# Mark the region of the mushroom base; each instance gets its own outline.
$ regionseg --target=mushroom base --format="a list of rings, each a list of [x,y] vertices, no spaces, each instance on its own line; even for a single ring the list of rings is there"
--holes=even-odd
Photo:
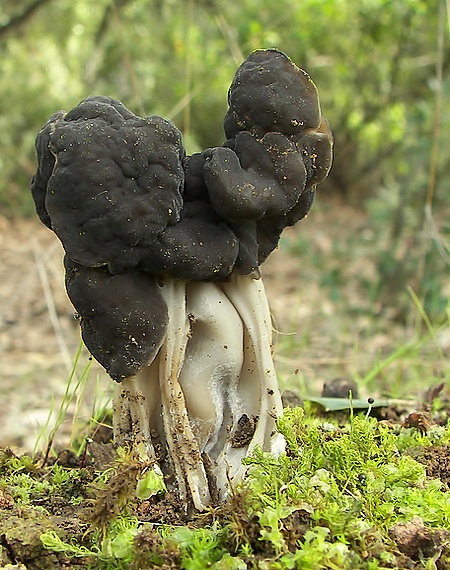
[[[169,309],[169,323],[165,340],[154,361],[135,376],[127,379],[118,387],[114,405],[114,430],[116,443],[131,445],[157,464],[165,475],[168,483],[179,490],[182,499],[199,510],[226,497],[230,487],[242,479],[247,468],[241,462],[257,445],[264,450],[278,453],[284,450],[284,439],[276,431],[276,417],[282,413],[282,403],[272,357],[272,336],[270,312],[262,280],[233,274],[227,283],[212,283],[184,281],[166,277],[160,286],[162,295]]]

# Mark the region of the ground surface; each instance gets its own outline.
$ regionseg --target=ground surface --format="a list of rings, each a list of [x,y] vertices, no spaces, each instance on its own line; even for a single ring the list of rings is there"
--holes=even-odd
[[[275,334],[275,359],[282,387],[296,397],[321,394],[324,384],[335,386],[334,379],[357,379],[360,396],[380,396],[386,393],[417,400],[417,411],[426,400],[423,394],[449,377],[450,334],[447,326],[437,332],[432,342],[402,352],[381,372],[368,381],[362,381],[384,359],[421,335],[415,315],[406,321],[398,318],[395,302],[386,303],[376,295],[379,279],[376,268],[376,255],[384,245],[364,215],[342,205],[318,204],[307,220],[285,233],[280,247],[263,266],[263,275],[273,314]],[[10,221],[0,218],[0,453],[2,465],[12,457],[11,446],[16,454],[38,448],[46,450],[48,432],[58,423],[57,412],[64,396],[80,341],[78,324],[64,290],[61,247],[54,235],[35,219]],[[17,505],[7,491],[0,490],[0,523],[3,540],[0,544],[0,564],[27,561],[25,565],[14,568],[73,568],[74,562],[61,555],[44,551],[39,537],[44,530],[40,510],[36,520]],[[109,400],[113,385],[98,364],[89,362],[89,355],[84,350],[79,359],[73,384],[82,374],[87,365],[91,364],[88,382],[64,413],[55,438],[54,449],[62,449],[73,441],[75,428],[86,434],[86,423],[94,411]],[[93,468],[102,470],[108,466],[110,447],[94,442],[87,460],[93,462],[81,478],[74,474],[80,488],[69,487],[68,496],[39,491],[35,503],[52,515],[45,520],[68,536],[84,536],[86,521],[75,512],[71,499],[73,492],[84,494],[94,476]],[[410,536],[420,536],[424,547],[433,546],[432,556],[446,545],[449,533],[422,528],[420,519],[417,528],[395,528],[400,534],[395,540],[410,569],[421,567],[422,550],[409,552]],[[139,520],[180,525],[187,523],[175,498],[170,495],[160,501],[144,501],[138,511]],[[448,489],[450,447],[429,448],[419,459],[425,464],[429,476],[441,479],[444,489]],[[84,458],[64,451],[59,457],[60,464],[70,468],[84,465]],[[435,396],[443,398],[441,417],[445,424],[449,397],[446,385],[435,388]],[[32,468],[31,473],[38,485],[49,480],[49,470]],[[258,546],[260,528],[250,521],[248,531]],[[260,557],[272,556],[271,546],[267,552],[261,547]],[[395,417],[397,429],[406,417]],[[202,519],[201,525],[211,524],[209,519]],[[152,535],[146,547],[153,548]],[[411,420],[413,429],[422,427]],[[47,462],[56,461],[52,453]],[[171,567],[178,568],[176,560]]]
[[[318,203],[306,220],[285,232],[280,249],[272,254],[263,267],[264,279],[277,331],[275,351],[277,367],[283,386],[309,394],[320,394],[323,383],[339,376],[347,377],[364,376],[376,363],[410,338],[411,330],[393,321],[391,309],[380,311],[376,301],[367,299],[373,292],[364,288],[377,279],[374,263],[367,253],[380,245],[364,214],[340,205]],[[57,410],[63,397],[79,343],[79,327],[64,290],[61,247],[55,236],[36,219],[11,221],[0,217],[0,445],[22,450],[32,450],[51,409]],[[113,385],[99,366],[94,362],[81,401],[71,406],[58,435],[66,442],[72,428],[73,414],[89,419],[93,409],[108,399]],[[395,362],[395,372],[385,377],[385,384],[405,386],[411,381],[416,390],[415,378],[424,364],[442,376],[442,362],[433,353],[427,363],[415,353]],[[450,336],[447,329],[437,338],[443,351],[449,350]],[[83,351],[77,370],[79,376],[88,363],[88,355]],[[383,375],[380,379],[380,391],[384,390]]]

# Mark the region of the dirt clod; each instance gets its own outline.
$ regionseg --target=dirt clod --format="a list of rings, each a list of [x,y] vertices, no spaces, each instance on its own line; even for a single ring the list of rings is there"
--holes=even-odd
[[[238,448],[243,447],[248,444],[251,440],[255,432],[257,421],[258,420],[257,416],[250,417],[246,414],[243,414],[239,419],[236,427],[234,431],[231,436],[231,446],[234,448]]]
[[[413,560],[420,560],[421,557],[431,558],[439,555],[446,546],[450,537],[450,532],[442,529],[435,529],[426,527],[421,517],[415,516],[408,522],[395,524],[389,531],[390,536],[396,542],[398,547],[401,552]]]
[[[440,479],[445,486],[450,490],[450,446],[446,445],[439,445],[437,446],[424,447],[415,459],[425,465],[427,475],[432,478]]]

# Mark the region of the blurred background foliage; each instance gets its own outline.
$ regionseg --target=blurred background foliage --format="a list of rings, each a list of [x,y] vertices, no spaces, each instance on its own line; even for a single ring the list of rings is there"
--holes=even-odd
[[[117,98],[138,115],[159,114],[172,119],[183,132],[188,153],[223,142],[222,120],[227,105],[226,92],[239,63],[254,49],[277,46],[311,74],[319,89],[323,111],[335,134],[335,162],[328,181],[321,187],[320,198],[331,210],[328,223],[333,224],[332,210],[344,202],[367,215],[368,233],[351,238],[366,244],[364,252],[378,270],[369,284],[361,280],[374,311],[374,299],[384,299],[382,306],[395,307],[395,317],[402,320],[410,300],[403,306],[397,294],[412,286],[429,314],[438,319],[448,309],[449,287],[450,179],[447,174],[450,158],[450,112],[448,20],[445,1],[413,0],[249,0],[223,2],[216,0],[4,0],[0,1],[0,206],[7,217],[28,215],[34,211],[28,188],[35,169],[34,137],[51,113],[60,108],[68,110],[89,94],[105,94]],[[353,246],[336,242],[333,271],[327,271],[324,284],[334,296],[339,293],[344,277],[342,267]],[[314,243],[305,236],[289,246],[295,255],[314,255]]]

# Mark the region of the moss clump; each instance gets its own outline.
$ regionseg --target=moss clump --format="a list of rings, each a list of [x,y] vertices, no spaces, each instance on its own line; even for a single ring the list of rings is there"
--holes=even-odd
[[[343,426],[307,414],[300,408],[286,410],[278,422],[278,429],[286,437],[286,452],[277,457],[257,449],[247,461],[248,476],[227,502],[208,512],[189,514],[152,468],[124,450],[119,450],[115,462],[105,470],[93,467],[68,469],[56,464],[42,468],[29,458],[19,458],[9,451],[0,451],[0,534],[2,538],[1,563],[23,563],[28,568],[60,568],[81,566],[90,570],[100,570],[152,568],[196,570],[293,569],[329,569],[370,570],[394,568],[450,569],[450,498],[445,471],[450,433],[449,427],[434,427],[425,435],[414,429],[392,428],[366,415],[354,416]]]
[[[437,555],[442,565],[447,559],[447,540],[450,535],[450,494],[439,480],[427,478],[425,466],[399,450],[400,435],[372,418],[355,415],[344,428],[306,417],[302,408],[286,409],[277,426],[287,440],[287,452],[277,458],[258,450],[247,462],[250,466],[249,476],[239,497],[234,497],[235,507],[239,504],[239,515],[246,511],[246,519],[232,514],[229,529],[236,553],[242,553],[248,561],[259,554],[261,540],[272,546],[274,557],[271,568],[351,568],[365,569],[405,567],[404,552],[391,529],[418,516],[426,533],[430,528],[442,531],[432,534],[437,543],[428,552],[430,560]],[[416,558],[408,563],[421,567],[426,553],[415,551]],[[297,517],[297,532],[293,532],[292,518]],[[417,439],[413,441],[408,433],[410,443],[420,445]]]

